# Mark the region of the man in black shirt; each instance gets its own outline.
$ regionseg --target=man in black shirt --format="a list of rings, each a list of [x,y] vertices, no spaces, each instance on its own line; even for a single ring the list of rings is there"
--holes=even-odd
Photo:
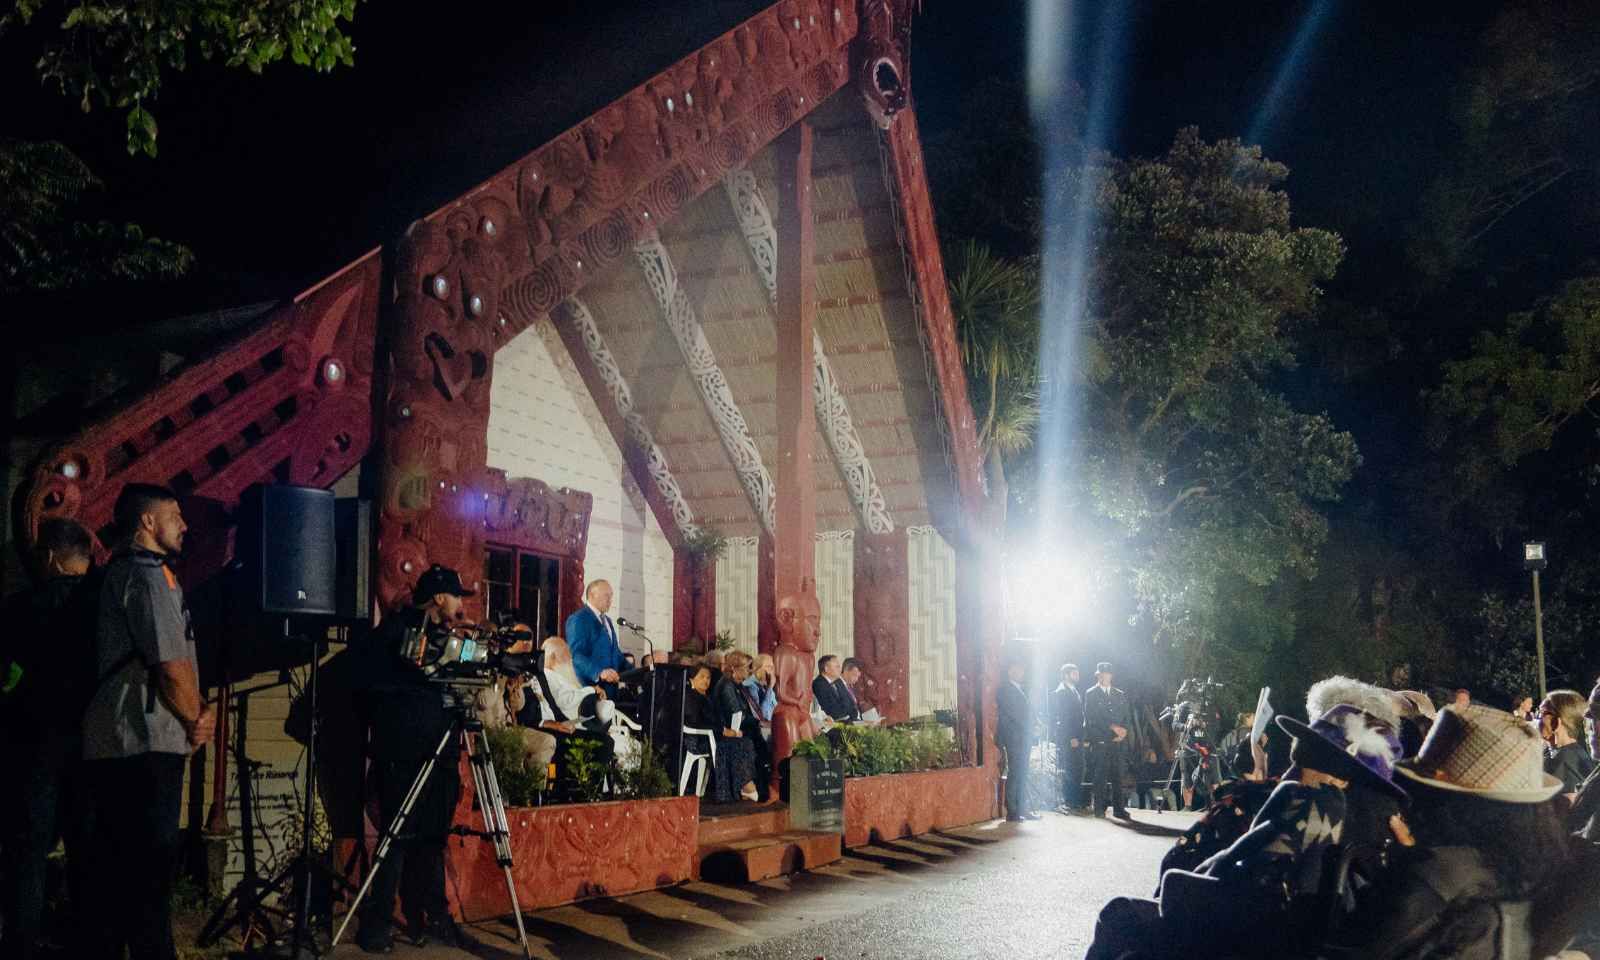
[[[1129,815],[1124,805],[1121,779],[1131,718],[1131,710],[1125,692],[1112,686],[1113,668],[1109,662],[1099,662],[1096,668],[1096,683],[1084,696],[1084,737],[1089,745],[1089,764],[1091,783],[1091,814],[1102,817],[1108,798],[1116,818],[1128,819]]]
[[[1051,695],[1051,710],[1061,783],[1062,805],[1064,812],[1075,813],[1082,807],[1083,755],[1082,741],[1084,722],[1083,699],[1077,688],[1082,676],[1075,664],[1067,663],[1061,669],[1061,682]]]
[[[47,858],[59,838],[65,839],[70,899],[77,908],[89,902],[88,863],[93,810],[84,779],[81,722],[94,682],[94,648],[99,576],[91,571],[92,541],[89,532],[72,520],[49,518],[40,523],[31,560],[37,587],[6,600],[4,648],[0,648],[0,709],[0,763],[12,779],[1,795],[0,831],[9,863],[0,910],[5,919],[0,955],[7,960],[34,957],[43,907]]]
[[[474,595],[463,587],[458,572],[436,564],[423,574],[413,592],[413,606],[388,615],[369,640],[366,651],[369,671],[363,693],[371,728],[369,748],[383,829],[389,830],[420,770],[453,724],[453,707],[445,686],[429,681],[423,667],[436,656],[451,625],[460,617],[462,597]],[[430,938],[458,947],[470,943],[451,918],[446,900],[444,866],[446,840],[460,792],[458,765],[460,743],[452,738],[438,759],[400,834],[396,836],[378,870],[361,912],[357,942],[366,952],[385,953],[392,949],[392,921],[396,892],[413,939],[420,944]]]

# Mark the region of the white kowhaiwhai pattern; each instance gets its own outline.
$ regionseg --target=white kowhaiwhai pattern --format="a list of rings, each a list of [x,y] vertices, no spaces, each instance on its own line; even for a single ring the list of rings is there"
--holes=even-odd
[[[635,254],[665,320],[679,347],[692,378],[695,382],[754,511],[767,532],[773,532],[775,487],[727,381],[718,364],[693,306],[679,282],[666,247],[656,238],[649,238],[635,245]]]
[[[699,532],[692,511],[673,475],[665,455],[655,441],[643,418],[635,409],[630,388],[587,306],[575,297],[569,297],[562,306],[566,317],[577,326],[589,356],[624,422],[629,440],[645,453],[648,471],[657,488],[671,509],[675,523],[684,535],[692,536]]]
[[[814,368],[813,385],[815,413],[822,434],[829,447],[863,525],[873,534],[891,533],[895,527],[886,507],[886,502],[854,425],[848,406],[826,356],[820,335],[813,331]],[[726,175],[723,184],[770,302],[777,295],[776,228],[770,212],[760,192],[755,175],[746,169],[737,169]]]

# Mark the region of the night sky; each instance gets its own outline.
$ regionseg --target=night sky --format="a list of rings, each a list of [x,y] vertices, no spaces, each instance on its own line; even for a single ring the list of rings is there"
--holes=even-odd
[[[362,3],[355,22],[356,66],[324,76],[280,63],[259,77],[202,63],[168,79],[157,105],[161,155],[155,160],[125,155],[120,117],[107,110],[85,116],[35,81],[13,42],[0,66],[5,89],[21,92],[8,118],[8,135],[68,141],[107,182],[106,213],[144,224],[151,233],[192,246],[199,259],[194,274],[181,283],[145,286],[131,309],[138,320],[290,296],[520,157],[605,102],[760,8],[763,0],[720,0],[692,3],[547,3],[538,17],[509,18],[502,4],[463,1],[423,18],[399,4]],[[1303,18],[1315,10],[1330,11],[1260,136],[1270,154],[1295,169],[1290,188],[1301,221],[1380,237],[1384,201],[1408,196],[1426,173],[1452,82],[1493,5],[1453,4],[1447,16],[1418,13],[1413,5],[1257,2],[1233,3],[1134,3],[1118,82],[1123,108],[1111,128],[1115,152],[1159,153],[1180,125],[1198,124],[1206,136],[1242,135],[1249,129]],[[916,23],[913,84],[926,137],[936,137],[969,90],[985,77],[1021,78],[1026,64],[1026,4],[1015,0],[971,4],[932,0]]]

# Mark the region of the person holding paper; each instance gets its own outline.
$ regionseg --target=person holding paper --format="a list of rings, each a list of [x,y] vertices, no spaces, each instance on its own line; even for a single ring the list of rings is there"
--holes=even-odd
[[[760,733],[758,709],[751,701],[742,683],[749,673],[752,660],[750,655],[735,650],[725,656],[722,675],[713,686],[711,699],[718,726],[717,758],[713,802],[732,802],[736,796],[749,801],[760,800],[756,780],[759,763],[759,745],[766,746]]]

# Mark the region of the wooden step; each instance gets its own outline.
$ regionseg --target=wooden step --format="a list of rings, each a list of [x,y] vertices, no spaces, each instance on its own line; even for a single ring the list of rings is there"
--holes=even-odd
[[[695,877],[711,881],[737,883],[754,882],[813,869],[838,860],[842,852],[842,835],[834,832],[788,831],[774,835],[748,838],[701,845],[695,855]]]
[[[703,806],[698,829],[698,844],[703,847],[762,837],[769,837],[787,832],[790,825],[787,805],[776,804],[769,807],[756,809],[750,812],[736,812],[721,814],[714,811],[708,814]]]

